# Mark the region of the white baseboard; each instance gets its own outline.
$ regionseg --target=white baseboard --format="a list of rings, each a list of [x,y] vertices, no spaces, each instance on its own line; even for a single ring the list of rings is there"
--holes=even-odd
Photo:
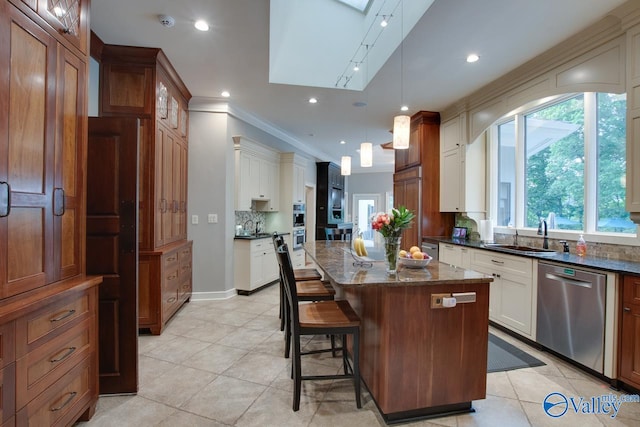
[[[224,291],[208,292],[192,292],[191,299],[193,301],[221,300],[225,300],[233,297],[237,295],[237,292],[235,288],[228,290]]]

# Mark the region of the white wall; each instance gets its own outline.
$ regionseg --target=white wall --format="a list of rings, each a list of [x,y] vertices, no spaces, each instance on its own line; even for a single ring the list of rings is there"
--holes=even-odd
[[[189,239],[193,241],[193,299],[214,298],[222,298],[233,295],[233,235],[232,231],[234,219],[233,205],[234,171],[233,142],[227,132],[228,124],[228,116],[224,113],[218,113],[191,111],[189,117],[189,133],[188,220],[187,234]],[[207,223],[207,216],[210,212],[218,215],[218,223],[212,224]],[[195,225],[191,223],[192,215],[199,215],[199,224]]]

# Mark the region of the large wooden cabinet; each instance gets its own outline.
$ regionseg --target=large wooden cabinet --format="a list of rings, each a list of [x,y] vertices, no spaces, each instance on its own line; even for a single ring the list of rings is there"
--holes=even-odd
[[[404,206],[414,212],[416,216],[413,226],[403,231],[402,247],[420,246],[423,236],[437,236],[450,235],[455,222],[455,217],[453,213],[440,213],[440,146],[439,133],[440,118],[439,113],[433,112],[421,111],[412,116],[411,123],[410,145],[408,150],[395,150],[394,199],[394,207]]]
[[[139,328],[149,328],[153,334],[159,334],[168,320],[184,302],[189,300],[191,293],[191,242],[186,241],[188,145],[188,103],[191,95],[161,49],[108,45],[103,45],[100,58],[100,117],[134,117],[140,120],[139,215]],[[187,265],[180,278],[180,295],[170,296],[177,291],[169,271],[175,254],[181,254],[183,266]]]
[[[622,280],[622,301],[621,326],[619,340],[619,379],[640,390],[640,277],[636,276],[624,276]]]
[[[42,0],[36,1],[0,0],[0,137],[0,375],[2,379],[0,425],[70,425],[80,418],[87,420],[94,413],[98,395],[97,374],[97,287],[102,278],[85,276],[85,201],[87,122],[87,84],[88,20],[89,0],[70,1],[64,10],[55,9],[57,2]]]

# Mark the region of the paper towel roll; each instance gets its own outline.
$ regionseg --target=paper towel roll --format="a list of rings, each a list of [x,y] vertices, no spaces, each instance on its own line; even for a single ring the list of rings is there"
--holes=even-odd
[[[480,220],[480,230],[481,240],[482,242],[491,243],[494,241],[493,230],[493,228],[491,220]]]

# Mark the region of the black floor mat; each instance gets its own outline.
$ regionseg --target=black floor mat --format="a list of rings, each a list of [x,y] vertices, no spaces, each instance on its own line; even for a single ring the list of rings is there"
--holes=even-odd
[[[487,372],[492,372],[505,371],[529,367],[532,367],[545,365],[545,363],[530,355],[524,351],[519,349],[511,344],[492,334],[489,334],[488,357],[488,363]]]

